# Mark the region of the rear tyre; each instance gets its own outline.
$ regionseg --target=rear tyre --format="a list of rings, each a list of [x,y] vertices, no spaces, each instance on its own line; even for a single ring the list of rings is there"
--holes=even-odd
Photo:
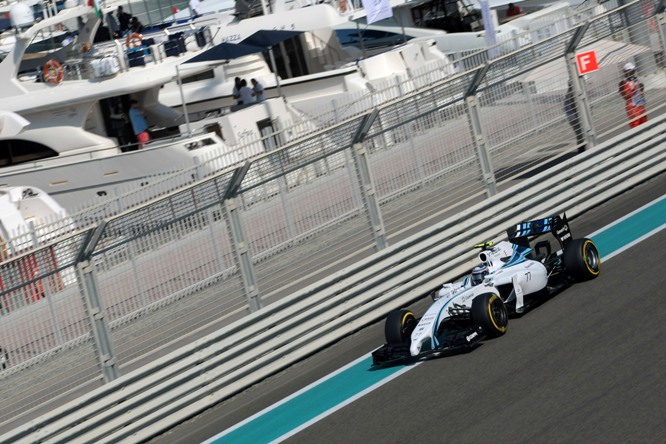
[[[417,322],[416,318],[411,311],[402,309],[404,310],[396,310],[389,313],[386,319],[385,328],[385,337],[388,344],[393,345],[403,345],[409,343],[411,338],[411,334],[416,326]]]
[[[472,301],[471,314],[473,326],[482,328],[487,337],[494,338],[502,335],[506,332],[508,324],[508,312],[504,303],[498,295],[494,293],[485,293],[478,296]]]
[[[600,274],[600,255],[593,241],[587,238],[573,239],[565,248],[563,254],[563,260],[566,272],[573,279],[578,282],[594,279]]]

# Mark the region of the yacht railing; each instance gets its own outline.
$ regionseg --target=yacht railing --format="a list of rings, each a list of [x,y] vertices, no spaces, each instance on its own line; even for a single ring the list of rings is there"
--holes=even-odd
[[[180,56],[188,52],[188,46],[204,47],[213,41],[209,27],[196,28],[188,25],[174,29],[160,31],[149,34],[144,34],[142,39],[135,39],[127,38],[97,43],[86,52],[82,52],[78,48],[70,50],[62,66],[63,72],[63,80],[95,80],[100,81],[113,77],[120,72],[124,72],[135,66],[147,66],[162,63],[172,56]],[[43,72],[41,68],[31,72],[24,72],[19,75],[19,81],[30,82],[44,82]]]

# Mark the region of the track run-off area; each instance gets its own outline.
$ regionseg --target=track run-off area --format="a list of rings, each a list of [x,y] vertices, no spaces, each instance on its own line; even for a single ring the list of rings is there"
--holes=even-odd
[[[592,237],[602,256],[602,274],[598,279],[571,287],[525,315],[511,319],[506,336],[489,341],[471,353],[424,361],[412,365],[372,369],[370,351],[383,343],[383,323],[373,325],[197,417],[158,438],[153,442],[260,443],[267,442],[426,442],[655,442],[666,436],[666,426],[662,417],[666,407],[666,348],[662,342],[666,329],[666,271],[666,197],[663,193],[666,180],[659,178],[587,213],[571,223],[574,237]],[[423,300],[411,307],[418,317],[430,302]]]

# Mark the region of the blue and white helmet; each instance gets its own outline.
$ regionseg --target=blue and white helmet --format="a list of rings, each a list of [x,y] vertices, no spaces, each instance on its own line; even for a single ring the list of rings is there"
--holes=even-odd
[[[482,283],[485,277],[489,273],[488,267],[484,264],[482,264],[477,266],[472,269],[471,280],[472,285],[476,286]]]

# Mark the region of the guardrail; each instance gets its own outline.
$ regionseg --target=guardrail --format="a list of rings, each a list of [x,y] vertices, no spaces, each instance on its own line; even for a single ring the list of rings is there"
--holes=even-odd
[[[566,211],[569,218],[574,218],[588,209],[666,171],[666,118],[662,117],[616,137],[594,149],[569,159],[478,204],[325,279],[287,298],[270,305],[199,340],[58,408],[0,437],[0,442],[72,442],[139,442],[159,434],[180,422],[241,391],[351,333],[383,318],[389,311],[415,301],[442,282],[466,271],[473,256],[468,247],[476,240],[501,238],[505,228],[516,221]]]

